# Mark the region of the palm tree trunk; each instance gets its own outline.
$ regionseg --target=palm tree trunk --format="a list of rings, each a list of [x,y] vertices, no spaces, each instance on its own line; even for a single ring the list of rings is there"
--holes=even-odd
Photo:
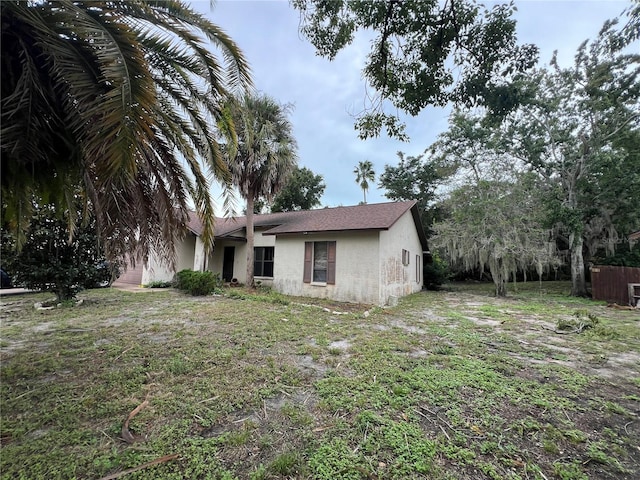
[[[247,197],[246,218],[246,237],[247,241],[246,245],[247,251],[246,257],[247,261],[246,280],[246,286],[253,288],[254,286],[254,211],[254,207],[255,201],[253,192],[249,192]]]

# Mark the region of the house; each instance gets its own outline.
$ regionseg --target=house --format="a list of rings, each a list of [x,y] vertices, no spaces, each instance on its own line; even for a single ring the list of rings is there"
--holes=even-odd
[[[422,272],[424,255],[428,253],[428,247],[415,201],[407,201],[267,214],[254,216],[254,267],[255,281],[288,295],[335,299],[339,301],[385,305],[400,297],[421,290],[423,282]],[[199,236],[203,228],[198,218],[193,216],[189,223],[189,235],[177,246],[175,271],[152,258],[142,271],[140,283],[146,284],[156,280],[170,280],[176,271],[186,268],[218,272],[225,281],[235,280],[243,284],[246,276],[246,217],[216,218],[214,250],[207,255]]]

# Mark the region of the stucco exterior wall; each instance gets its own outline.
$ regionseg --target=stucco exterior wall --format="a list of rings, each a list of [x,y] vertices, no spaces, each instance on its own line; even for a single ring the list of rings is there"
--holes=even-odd
[[[176,244],[176,260],[175,269],[170,268],[168,264],[162,260],[154,253],[151,254],[147,265],[143,271],[141,283],[145,285],[155,281],[172,281],[176,273],[185,269],[194,269],[194,263],[196,248],[196,242],[199,241],[193,233],[188,233],[184,239]]]
[[[389,230],[380,232],[380,296],[378,300],[379,304],[388,304],[390,296],[401,297],[422,290],[422,248],[411,212],[407,210]],[[408,265],[403,265],[402,253],[403,249],[408,251]]]
[[[207,259],[205,253],[205,248],[204,243],[200,237],[196,237],[194,248],[193,266],[189,268],[195,271],[205,271],[207,266]]]
[[[379,295],[378,231],[310,235],[278,236],[276,242],[273,287],[278,291],[288,295],[321,298],[330,298],[338,301],[377,304]],[[335,285],[316,285],[303,282],[304,256],[304,241],[336,241],[336,278]]]
[[[246,283],[246,242],[242,241],[216,241],[214,251],[210,258],[210,265],[208,269],[216,273],[222,274],[223,266],[224,249],[227,245],[235,247],[234,258],[233,276],[241,283]],[[254,247],[260,247],[275,246],[276,236],[262,235],[262,230],[258,229],[254,233]],[[265,285],[271,285],[272,279],[264,277],[255,277],[255,281],[260,281]],[[277,264],[277,258],[274,263]]]

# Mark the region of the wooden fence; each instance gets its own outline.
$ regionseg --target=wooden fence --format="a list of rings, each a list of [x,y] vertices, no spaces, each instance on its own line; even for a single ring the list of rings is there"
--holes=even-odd
[[[621,305],[635,305],[638,299],[630,298],[635,290],[637,296],[640,289],[640,268],[634,267],[608,266],[602,266],[596,265],[591,268],[592,297],[596,300],[603,300]],[[629,289],[629,284],[638,284],[639,287]]]

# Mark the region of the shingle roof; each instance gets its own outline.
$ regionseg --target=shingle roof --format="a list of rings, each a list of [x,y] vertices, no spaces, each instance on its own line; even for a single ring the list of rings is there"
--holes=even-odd
[[[415,201],[393,202],[311,210],[254,215],[254,226],[266,228],[262,233],[266,235],[367,230],[388,230],[406,211],[411,210],[423,247],[427,250],[427,244],[423,232]],[[228,218],[216,218],[215,229],[216,238],[231,237],[246,227],[246,216]],[[202,232],[202,224],[196,216],[192,215],[188,227],[198,235]]]

